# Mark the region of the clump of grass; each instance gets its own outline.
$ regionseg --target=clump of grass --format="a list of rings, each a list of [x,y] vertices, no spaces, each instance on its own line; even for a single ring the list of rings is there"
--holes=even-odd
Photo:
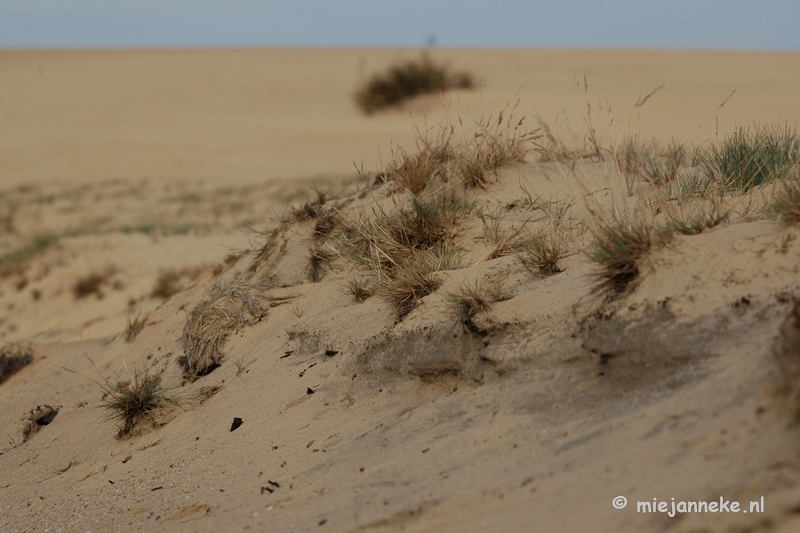
[[[527,221],[523,222],[519,227],[505,230],[501,227],[506,214],[500,212],[488,213],[480,212],[477,216],[482,221],[483,238],[486,243],[495,246],[492,250],[483,260],[489,260],[513,254],[525,246],[526,241],[528,240],[524,232]]]
[[[428,53],[423,52],[419,60],[412,60],[393,65],[383,74],[376,74],[359,89],[355,96],[356,103],[365,113],[370,114],[387,107],[395,106],[417,95],[445,91],[451,88],[471,89],[475,83],[472,75],[468,73],[451,73],[447,67],[436,64],[432,61]]]
[[[489,181],[489,176],[493,175],[500,168],[516,162],[524,162],[526,154],[532,149],[533,143],[541,137],[539,130],[529,131],[523,127],[524,118],[514,123],[510,115],[506,120],[502,111],[498,115],[496,122],[490,116],[488,120],[478,122],[478,130],[475,134],[473,139],[465,144],[457,161],[457,169],[462,182],[468,187],[480,187],[485,188]]]
[[[196,307],[190,315],[181,337],[184,355],[177,359],[187,380],[193,381],[217,368],[224,356],[222,348],[230,334],[244,326],[261,320],[268,313],[268,307],[263,300],[260,285],[256,282],[238,279],[227,281],[218,281],[214,286],[205,300]]]
[[[485,335],[485,330],[476,325],[474,321],[475,317],[479,315],[487,316],[493,303],[506,299],[503,289],[505,278],[501,279],[487,286],[479,282],[461,285],[456,292],[449,293],[445,299],[456,318],[457,327],[461,328],[464,333],[480,335]]]
[[[319,244],[314,244],[310,249],[306,268],[309,279],[314,282],[320,281],[324,276],[328,268],[334,257],[330,250]]]
[[[721,188],[745,192],[755,187],[786,177],[789,173],[800,161],[800,140],[796,131],[788,128],[763,127],[754,129],[742,128],[719,143],[713,143],[698,155],[698,164],[712,181],[718,182]]]
[[[33,350],[30,345],[15,343],[4,345],[0,350],[0,384],[33,361]]]
[[[356,265],[371,271],[376,283],[376,293],[394,306],[400,319],[409,313],[424,296],[436,290],[439,285],[435,272],[459,267],[459,250],[450,245],[460,220],[475,209],[473,204],[449,188],[435,192],[412,197],[407,205],[401,206],[394,213],[377,212],[373,218],[362,215],[358,220],[349,221],[338,243],[340,254]]]
[[[31,260],[37,256],[43,253],[48,249],[58,243],[58,237],[52,234],[47,234],[34,237],[31,243],[8,253],[4,255],[0,256],[0,279],[15,275],[23,274],[26,270]]]
[[[641,218],[635,219],[631,218],[607,223],[601,222],[598,227],[592,230],[594,237],[593,245],[588,254],[602,269],[596,274],[599,282],[595,290],[611,295],[622,292],[633,282],[638,278],[642,259],[658,241],[667,238],[669,234],[665,232],[655,232],[650,223]]]
[[[246,372],[249,366],[257,360],[253,358],[246,360],[242,357],[238,357],[234,362],[236,369],[236,377]]]
[[[346,287],[346,292],[352,296],[356,302],[361,303],[374,295],[374,288],[371,282],[368,278],[362,277],[357,278],[355,277],[348,280]]]
[[[108,412],[108,420],[120,420],[119,437],[128,434],[140,420],[152,416],[153,412],[165,406],[166,402],[175,402],[168,395],[169,389],[162,386],[162,379],[160,375],[152,373],[147,370],[134,370],[129,381],[112,384],[106,382],[106,386],[101,385],[109,397],[102,403],[102,407]]]
[[[718,203],[712,202],[710,203],[695,203],[687,208],[680,206],[677,211],[673,209],[666,209],[667,227],[669,231],[684,235],[695,235],[720,224],[724,222],[728,219],[730,212],[721,208]]]
[[[125,342],[132,342],[144,328],[146,321],[146,317],[142,317],[140,312],[134,317],[129,317],[127,323],[125,333]]]
[[[389,273],[411,256],[441,245],[451,239],[460,220],[474,210],[474,204],[462,197],[453,189],[449,188],[436,192],[412,197],[408,205],[403,206],[393,213],[378,212],[374,218],[363,216],[355,221],[350,221],[339,242],[342,254],[357,265],[373,269],[381,275]]]
[[[547,276],[562,272],[558,262],[566,255],[566,247],[563,238],[556,229],[549,231],[545,231],[538,233],[526,241],[525,245],[521,250],[517,252],[517,257],[521,264],[528,270],[536,275]]]
[[[451,125],[438,128],[438,132],[434,134],[427,130],[423,134],[417,130],[416,143],[416,151],[410,153],[400,149],[396,152],[393,151],[393,160],[387,171],[396,181],[405,187],[413,194],[420,194],[427,186],[429,181],[438,176],[441,180],[446,182],[450,176],[452,163],[458,156],[458,147],[454,139],[455,126]]]
[[[377,282],[377,294],[394,307],[400,321],[416,307],[421,299],[437,290],[441,285],[441,280],[436,277],[434,273],[447,268],[443,263],[444,258],[431,252],[415,253],[415,254],[391,271],[391,275],[387,275]]]
[[[641,179],[651,184],[662,185],[676,180],[679,176],[679,172],[688,162],[686,146],[673,139],[670,143],[664,146],[655,141],[641,142],[637,137],[624,139],[615,152],[615,158],[618,168],[625,178],[628,188],[628,193],[632,194],[633,185],[637,179]]]
[[[112,276],[116,273],[116,267],[110,265],[101,271],[92,272],[79,278],[72,287],[72,291],[76,299],[80,299],[85,298],[93,294],[100,298],[104,296],[102,290],[103,286],[107,284]]]
[[[767,208],[767,212],[785,224],[794,225],[800,224],[800,183],[795,181],[789,183],[780,191],[776,195],[771,205]]]

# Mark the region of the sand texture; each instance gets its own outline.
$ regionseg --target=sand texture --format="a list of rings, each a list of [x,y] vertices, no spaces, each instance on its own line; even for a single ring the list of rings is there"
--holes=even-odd
[[[363,115],[351,98],[360,80],[395,60],[417,57],[417,50],[252,50],[0,51],[0,357],[27,356],[29,363],[0,374],[0,532],[38,531],[659,532],[790,532],[800,530],[800,438],[797,428],[800,363],[800,228],[769,210],[775,198],[800,177],[797,165],[768,183],[742,191],[694,181],[701,166],[693,150],[717,144],[745,125],[794,126],[800,119],[800,54],[675,51],[435,50],[432,57],[475,74],[479,88],[416,98],[400,108]],[[596,253],[598,235],[616,223],[645,224],[652,236],[629,278],[605,286]],[[101,408],[112,388],[145,370],[160,377],[170,399],[125,430]],[[679,138],[687,152],[676,175],[659,179],[626,173],[621,155],[626,138],[663,147]],[[720,496],[749,510],[749,501],[766,501],[763,513],[637,513],[637,501],[719,501]],[[399,161],[444,137],[450,146],[416,196],[404,185]],[[512,138],[525,150],[470,182],[462,177],[484,140]],[[450,221],[412,235],[423,202],[443,202]],[[429,288],[397,303],[392,283],[433,263],[423,278]],[[553,269],[537,269],[527,251],[556,239],[560,247]],[[709,214],[696,232],[675,230],[674,221]],[[369,288],[362,302],[353,297],[352,284]],[[617,496],[628,498],[624,510],[611,506]]]

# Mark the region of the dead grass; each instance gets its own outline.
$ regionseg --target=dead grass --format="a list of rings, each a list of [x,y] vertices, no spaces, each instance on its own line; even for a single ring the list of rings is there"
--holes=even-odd
[[[456,319],[456,327],[461,329],[465,333],[476,335],[486,335],[485,330],[477,325],[473,320],[479,315],[487,317],[493,303],[507,299],[504,290],[505,277],[487,285],[479,281],[472,284],[462,284],[456,292],[450,293],[444,298]]]
[[[777,193],[772,204],[768,207],[767,212],[781,222],[790,225],[795,225],[800,224],[800,182],[793,181],[786,184],[786,186]]]
[[[412,256],[439,246],[452,240],[459,222],[474,210],[474,205],[450,187],[436,192],[412,197],[407,205],[403,205],[390,214],[382,211],[374,213],[372,217],[365,215],[356,220],[349,220],[337,245],[340,253],[356,265],[374,270],[379,278],[390,273]]]
[[[466,141],[457,161],[458,174],[462,182],[468,187],[486,187],[490,177],[496,177],[496,170],[511,164],[524,162],[526,156],[533,148],[534,143],[542,137],[539,130],[528,131],[524,126],[524,117],[518,121],[514,121],[512,113],[506,116],[502,110],[495,120],[490,116],[487,120],[478,122],[478,131],[474,134],[474,138]]]
[[[729,217],[730,211],[722,208],[717,202],[711,201],[697,202],[685,204],[679,204],[677,208],[671,207],[667,203],[665,209],[667,221],[667,226],[668,230],[674,233],[685,235],[695,235],[725,222]]]
[[[130,375],[130,380],[113,384],[106,382],[106,386],[101,385],[109,396],[101,405],[108,413],[108,420],[117,420],[121,423],[118,436],[123,436],[129,433],[140,420],[151,417],[153,412],[163,407],[169,402],[176,402],[168,395],[169,389],[162,387],[162,379],[160,375],[152,373],[148,370],[134,370]]]
[[[516,254],[517,260],[529,271],[540,276],[548,276],[562,272],[558,262],[566,255],[567,250],[564,238],[557,229],[551,228],[540,232],[532,236]]]
[[[356,91],[355,100],[358,106],[367,114],[371,114],[381,109],[398,105],[410,98],[421,94],[442,92],[451,88],[472,89],[475,84],[473,75],[467,72],[459,73],[451,73],[446,66],[435,64],[431,59],[427,51],[423,51],[419,60],[412,60],[390,66],[385,73],[375,75]]]
[[[178,361],[183,370],[185,379],[192,381],[218,367],[224,356],[222,349],[230,334],[242,327],[259,321],[269,312],[262,292],[262,288],[258,282],[236,279],[226,281],[218,281],[211,290],[206,299],[195,308],[190,315],[181,338],[184,354]]]
[[[353,296],[354,300],[359,303],[363,302],[374,295],[374,288],[370,279],[365,277],[354,277],[354,278],[349,279],[345,288],[347,293]]]
[[[330,265],[334,258],[333,252],[325,246],[317,243],[315,243],[309,250],[309,254],[307,261],[306,269],[309,279],[313,282],[318,282],[323,278],[330,267]]]
[[[3,346],[0,350],[0,384],[33,361],[33,350],[30,345],[17,343],[11,343]]]
[[[93,294],[98,298],[103,298],[103,287],[108,284],[110,278],[116,274],[116,266],[110,265],[101,270],[92,272],[78,279],[74,284],[72,288],[73,295],[77,299],[85,298]]]
[[[718,188],[730,191],[746,192],[753,188],[785,177],[800,164],[800,138],[795,130],[784,127],[754,127],[753,129],[743,128],[719,142],[712,143],[698,153],[697,164],[705,173],[708,179],[716,183]]]
[[[638,278],[642,259],[655,245],[664,242],[671,234],[665,230],[661,231],[654,230],[650,222],[641,217],[631,216],[606,223],[599,220],[596,227],[591,230],[594,238],[592,247],[588,253],[589,257],[599,265],[601,269],[596,275],[599,283],[594,289],[611,296],[622,292]]]
[[[441,286],[441,280],[435,276],[436,272],[447,269],[447,259],[440,254],[428,251],[414,253],[402,263],[397,265],[391,272],[378,280],[377,285],[377,295],[392,305],[396,312],[398,319],[401,320],[417,306],[422,298],[436,291]]]
[[[127,323],[125,333],[125,342],[132,342],[144,328],[146,321],[146,316],[142,317],[140,312],[134,317],[129,317]]]
[[[497,114],[496,118],[492,116],[477,122],[474,130],[466,130],[459,120],[460,127],[449,123],[422,131],[416,130],[415,150],[410,152],[400,149],[392,151],[392,160],[385,173],[417,196],[427,188],[429,183],[436,178],[442,183],[458,180],[469,188],[486,187],[492,178],[496,178],[498,169],[516,163],[524,162],[526,155],[533,150],[541,135],[538,129],[531,131],[524,126],[524,119],[517,120],[513,118],[513,109],[506,108]]]

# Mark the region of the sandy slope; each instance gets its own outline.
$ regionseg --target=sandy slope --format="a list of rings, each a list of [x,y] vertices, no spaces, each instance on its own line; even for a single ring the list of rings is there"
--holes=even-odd
[[[26,245],[34,235],[54,233],[60,240],[31,258],[27,271],[2,279],[0,336],[33,342],[35,362],[0,385],[0,529],[4,531],[796,531],[800,495],[797,433],[788,400],[780,393],[775,353],[797,354],[800,247],[797,230],[744,215],[695,236],[678,236],[648,257],[636,289],[610,302],[592,292],[596,267],[579,249],[587,242],[585,196],[607,205],[624,197],[624,184],[610,162],[540,163],[534,158],[502,171],[488,188],[467,191],[474,201],[506,211],[506,230],[527,219],[545,225],[562,201],[576,200],[564,223],[572,243],[559,275],[535,277],[509,256],[484,261],[491,249],[476,218],[460,226],[457,235],[466,268],[441,272],[442,286],[402,320],[377,296],[356,304],[344,289],[354,270],[343,259],[319,282],[311,283],[304,268],[316,220],[297,220],[283,207],[309,193],[300,183],[263,180],[288,176],[321,186],[350,177],[353,159],[377,166],[377,143],[412,141],[407,114],[392,111],[369,119],[359,115],[347,99],[360,72],[405,53],[392,51],[2,52],[4,120],[18,133],[2,130],[3,202],[14,224],[2,236],[2,254]],[[664,82],[666,86],[640,109],[642,134],[713,137],[715,112],[723,131],[735,122],[797,122],[797,55],[669,52],[603,52],[441,51],[441,56],[486,78],[486,91],[454,100],[465,117],[502,108],[525,82],[519,114],[537,111],[549,120],[565,106],[577,131],[586,105],[581,72],[586,71],[594,104],[605,87],[621,128],[637,98]],[[187,317],[216,284],[238,278],[269,280],[265,296],[274,304],[260,321],[237,330],[227,341],[221,367],[192,383],[183,383],[177,361]],[[102,421],[99,379],[86,354],[110,382],[125,378],[125,366],[162,368],[181,404],[158,416],[159,427],[141,426],[131,438],[115,439],[115,424]],[[459,333],[446,297],[465,283],[505,277],[508,296],[477,322],[486,335]],[[636,513],[636,500],[718,500],[720,496],[743,503],[766,498],[764,514],[691,514],[680,517]],[[372,187],[362,179],[331,202],[350,218],[379,204],[388,210],[407,196],[391,183]],[[150,295],[160,271],[197,267],[197,275],[183,280],[184,290],[167,299]],[[247,227],[278,229],[278,246],[259,260],[253,253],[225,262],[227,252],[264,246]],[[55,420],[23,443],[24,417],[43,403],[60,407]],[[72,290],[78,278],[111,266],[115,270],[97,294],[77,299]],[[145,328],[131,343],[124,340],[125,323],[138,312],[146,317]],[[629,507],[616,511],[610,501],[626,495]],[[737,92],[720,111],[715,108],[735,88]],[[242,427],[230,432],[233,417],[243,418]],[[203,402],[202,390],[220,389]],[[418,110],[438,99],[413,102]],[[540,201],[526,204],[526,189]]]

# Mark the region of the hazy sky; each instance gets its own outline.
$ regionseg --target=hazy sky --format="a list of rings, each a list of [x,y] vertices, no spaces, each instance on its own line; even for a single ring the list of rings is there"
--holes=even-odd
[[[459,0],[40,0],[0,0],[0,47],[101,47],[286,46],[420,46],[434,36],[438,46],[653,47],[800,50],[800,0]]]

